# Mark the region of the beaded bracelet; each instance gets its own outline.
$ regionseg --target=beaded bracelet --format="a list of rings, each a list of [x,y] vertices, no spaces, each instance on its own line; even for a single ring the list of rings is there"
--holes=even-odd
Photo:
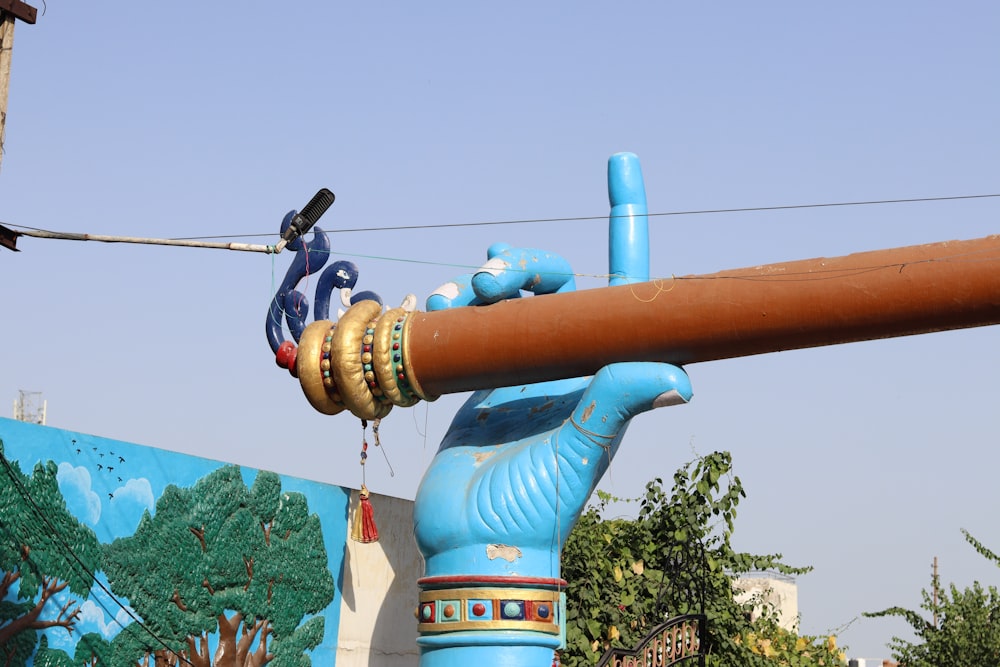
[[[389,410],[394,403],[384,393],[378,376],[374,369],[376,363],[374,345],[375,335],[375,328],[379,318],[375,318],[369,322],[362,339],[361,354],[362,367],[364,372],[364,378],[372,395],[377,403],[388,406]]]
[[[422,589],[419,595],[419,604],[415,612],[418,622],[418,631],[422,634],[425,644],[427,635],[460,631],[530,631],[559,636],[565,613],[562,593],[567,583],[560,579],[507,576],[448,576],[442,577],[429,577],[417,580]]]
[[[373,365],[382,392],[391,402],[402,407],[412,406],[421,399],[414,395],[407,379],[402,361],[402,330],[408,314],[404,308],[395,308],[386,312],[376,323],[374,338]]]
[[[300,344],[296,357],[296,369],[302,390],[310,404],[319,412],[330,415],[338,414],[345,409],[331,371],[331,360],[332,338],[338,325],[327,320],[321,320],[309,324],[300,336]]]
[[[331,354],[336,360],[331,369],[334,380],[338,388],[344,404],[354,415],[364,419],[374,419],[384,417],[392,409],[392,404],[377,401],[366,380],[361,348],[369,322],[381,313],[383,307],[378,302],[365,300],[354,305],[341,317],[331,343]]]

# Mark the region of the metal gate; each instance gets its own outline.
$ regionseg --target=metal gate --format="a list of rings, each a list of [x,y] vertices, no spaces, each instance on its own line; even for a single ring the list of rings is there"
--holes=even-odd
[[[698,613],[671,618],[648,633],[634,649],[611,649],[605,653],[597,664],[597,667],[667,667],[689,660],[697,659],[699,667],[704,667],[707,650],[707,643],[704,636],[706,617]]]

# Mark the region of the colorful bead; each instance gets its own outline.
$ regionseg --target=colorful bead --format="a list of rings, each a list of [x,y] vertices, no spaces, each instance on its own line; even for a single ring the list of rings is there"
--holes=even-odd
[[[502,611],[505,618],[519,618],[523,616],[523,604],[515,601],[506,601],[503,605]]]
[[[283,341],[276,352],[276,362],[279,367],[287,369],[289,368],[289,357],[294,356],[293,354],[296,348],[294,343],[290,341]]]

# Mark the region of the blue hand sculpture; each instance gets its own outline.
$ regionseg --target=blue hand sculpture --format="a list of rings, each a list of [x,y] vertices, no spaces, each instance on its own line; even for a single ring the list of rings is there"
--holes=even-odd
[[[415,505],[415,536],[426,561],[418,614],[422,667],[456,667],[460,665],[549,666],[560,643],[559,560],[562,545],[620,445],[631,418],[653,408],[687,402],[693,395],[688,377],[680,367],[658,363],[620,363],[603,367],[595,376],[475,392],[459,410],[419,487]],[[488,303],[519,296],[521,289],[541,294],[575,289],[571,273],[564,259],[550,253],[498,244],[489,248],[488,261],[478,273],[447,283],[428,299],[427,310]],[[644,189],[637,157],[631,154],[616,154],[609,162],[611,284],[648,280],[648,242]]]

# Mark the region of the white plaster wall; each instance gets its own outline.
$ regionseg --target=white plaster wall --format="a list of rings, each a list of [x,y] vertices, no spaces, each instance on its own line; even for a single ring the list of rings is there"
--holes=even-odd
[[[756,596],[761,596],[765,603],[773,606],[778,615],[780,627],[790,631],[797,631],[799,617],[797,587],[796,581],[762,576],[745,576],[734,581],[734,586],[739,592],[735,597],[738,602],[745,602]],[[755,615],[760,612],[757,608]]]
[[[423,561],[413,537],[413,502],[375,494],[370,496],[380,541],[366,544],[353,541],[349,536],[359,499],[355,490],[351,499],[343,580],[343,592],[336,662],[337,667],[415,667],[420,659],[416,644],[417,624],[414,614],[418,601],[417,579],[423,575]]]

